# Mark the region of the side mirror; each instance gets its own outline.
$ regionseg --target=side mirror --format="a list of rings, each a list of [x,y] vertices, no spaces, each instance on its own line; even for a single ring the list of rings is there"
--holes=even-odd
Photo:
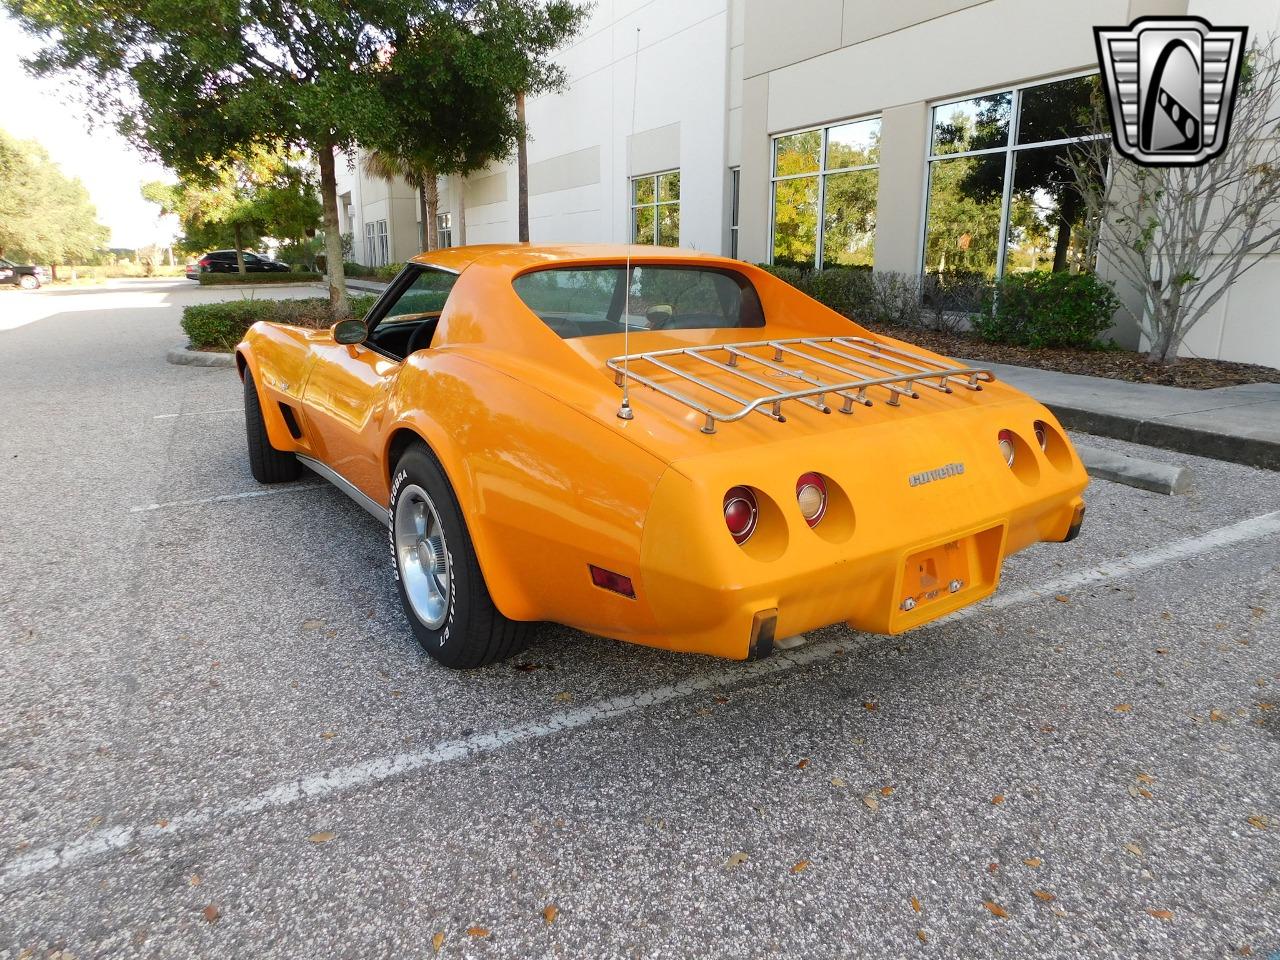
[[[368,329],[362,320],[354,319],[347,319],[335,323],[332,329],[333,336],[336,343],[346,345],[354,345],[362,343],[367,339]]]

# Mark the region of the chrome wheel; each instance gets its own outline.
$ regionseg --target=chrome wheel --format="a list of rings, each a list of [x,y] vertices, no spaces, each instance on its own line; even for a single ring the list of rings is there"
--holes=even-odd
[[[451,582],[451,566],[444,533],[437,510],[424,490],[416,484],[406,484],[396,502],[393,529],[396,557],[405,593],[418,619],[428,628],[434,630],[443,625],[449,613]]]

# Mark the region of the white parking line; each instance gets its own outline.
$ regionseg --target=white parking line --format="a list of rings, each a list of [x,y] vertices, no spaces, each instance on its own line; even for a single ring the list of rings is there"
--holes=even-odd
[[[217,415],[229,413],[237,413],[242,411],[243,407],[232,407],[228,408],[221,408],[155,415],[152,419],[170,419],[180,417],[210,415]]]
[[[206,498],[156,503],[134,506],[129,509],[129,513],[142,513],[171,508],[194,506],[272,495],[298,492],[324,488],[325,484],[308,483],[283,485],[240,493],[223,495]]]
[[[837,640],[775,654],[766,660],[739,665],[665,686],[620,696],[552,715],[548,719],[440,744],[421,750],[381,757],[281,783],[258,794],[217,807],[198,808],[173,815],[165,825],[123,825],[95,831],[62,845],[40,848],[16,857],[0,874],[0,889],[7,889],[33,877],[142,842],[203,829],[221,821],[286,806],[300,800],[324,798],[345,791],[369,786],[423,769],[613,719],[712,689],[735,686],[829,658],[846,644]],[[1075,572],[1036,586],[996,595],[982,603],[959,611],[939,622],[953,622],[1030,603],[1095,584],[1118,579],[1173,562],[1280,533],[1280,511],[1275,511],[1127,557]]]

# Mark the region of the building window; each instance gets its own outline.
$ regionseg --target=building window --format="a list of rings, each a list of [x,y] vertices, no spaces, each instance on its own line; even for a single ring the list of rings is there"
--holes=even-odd
[[[439,248],[447,248],[452,246],[452,229],[451,212],[437,214],[437,242]]]
[[[1005,90],[933,106],[928,168],[928,200],[922,265],[926,273],[960,278],[993,279],[1010,272],[1090,269],[1079,229],[1084,214],[1064,162],[1072,143],[1091,136],[1091,100],[1097,94],[1098,78],[1095,74]]]
[[[775,137],[772,185],[772,263],[810,269],[828,266],[866,266],[873,265],[881,120],[876,117]]]
[[[631,178],[631,208],[632,238],[635,243],[674,247],[679,245],[680,183],[680,174],[678,170]]]
[[[369,266],[384,266],[390,264],[388,223],[385,219],[366,223],[365,230],[366,259]]]
[[[731,167],[730,172],[730,185],[731,189],[730,206],[730,245],[729,256],[734,259],[738,259],[739,239],[740,180],[740,167]]]

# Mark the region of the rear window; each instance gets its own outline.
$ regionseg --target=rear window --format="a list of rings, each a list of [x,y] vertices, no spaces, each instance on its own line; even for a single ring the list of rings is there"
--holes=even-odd
[[[523,302],[559,336],[566,339],[623,332],[624,311],[633,330],[667,330],[763,327],[764,315],[754,287],[741,275],[731,270],[701,267],[665,266],[632,266],[629,292],[625,279],[625,266],[610,266],[548,269],[525,274],[513,280],[514,289]]]

